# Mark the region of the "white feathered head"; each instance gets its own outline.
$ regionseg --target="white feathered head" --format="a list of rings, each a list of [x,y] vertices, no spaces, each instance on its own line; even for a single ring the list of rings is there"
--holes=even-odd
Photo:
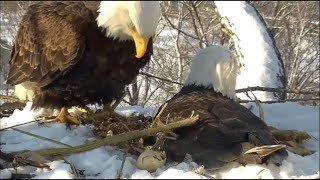
[[[188,77],[185,83],[185,86],[190,85],[202,86],[207,87],[211,87],[217,92],[219,92],[228,97],[232,99],[236,99],[235,91],[237,74],[239,69],[239,64],[236,58],[230,50],[226,48],[221,46],[214,45],[201,50],[200,50],[193,59],[190,72]]]
[[[148,42],[151,37],[155,34],[158,23],[160,16],[160,6],[159,1],[101,1],[98,11],[97,23],[99,27],[107,28],[107,32],[106,36],[121,40],[133,39],[135,43],[137,55],[135,57],[140,58],[145,54]]]

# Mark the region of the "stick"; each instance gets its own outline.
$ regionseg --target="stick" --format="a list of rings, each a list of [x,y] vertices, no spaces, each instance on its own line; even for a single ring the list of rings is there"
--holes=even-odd
[[[251,91],[260,91],[277,92],[284,92],[288,93],[303,94],[320,94],[320,91],[316,91],[310,90],[312,91],[306,91],[291,89],[273,88],[266,87],[254,86],[256,87],[251,87],[234,90],[237,92],[235,93],[239,93]],[[165,81],[176,84],[183,85],[183,83],[181,83],[173,81],[163,78],[155,76],[145,72],[140,72],[139,74],[154,78],[164,81]]]
[[[11,154],[5,153],[0,150],[0,155],[1,159],[5,161],[6,162],[12,162],[14,160],[14,156]]]
[[[20,100],[18,98],[13,96],[3,95],[0,94],[0,99],[6,99],[16,101]]]
[[[36,176],[37,175],[31,174],[26,174],[12,173],[11,178],[12,179],[30,179]]]
[[[42,156],[48,156],[67,155],[75,153],[78,153],[90,150],[101,147],[102,146],[111,145],[115,145],[128,141],[143,137],[148,136],[155,134],[159,132],[167,131],[178,128],[191,125],[197,121],[199,117],[198,115],[187,119],[172,123],[165,125],[159,126],[154,128],[150,128],[142,130],[137,130],[112,136],[109,136],[101,140],[96,140],[85,144],[70,148],[45,149],[41,150],[33,151],[33,153],[36,153]],[[22,153],[14,153],[19,157],[26,158],[30,152],[24,152]]]
[[[71,170],[74,175],[76,179],[82,179],[74,165],[63,157],[59,157],[66,162],[66,163],[70,165]]]
[[[158,125],[160,123],[161,125],[160,121],[161,122],[159,118],[160,118],[160,117],[167,105],[167,103],[165,103],[162,107],[160,111],[156,116],[154,119],[154,120],[151,125],[151,127],[154,127],[154,125]]]
[[[260,120],[261,118],[264,122],[264,112],[260,102],[259,102],[257,98],[252,91],[251,92],[255,99],[254,100],[259,109],[259,112]]]
[[[172,81],[168,79],[163,78],[155,76],[156,75],[152,75],[148,73],[144,72],[140,72],[139,74],[144,75],[146,76],[155,78],[160,80],[165,81],[176,84],[183,85],[185,85],[183,83],[179,83],[179,82]]]
[[[0,132],[4,130],[11,129],[9,128],[17,127],[23,125],[29,124],[34,122],[38,122],[38,120],[35,120],[31,121],[19,124],[4,128],[2,128],[1,127]]]
[[[72,146],[62,143],[58,141],[53,140],[45,137],[33,134],[19,129],[13,128],[12,127],[10,128],[21,133],[31,136],[36,137],[36,138],[51,142],[57,144],[62,145],[68,147],[72,147]]]
[[[236,92],[237,93],[245,92],[250,91],[260,91],[277,92],[284,92],[288,93],[305,94],[318,94],[319,96],[320,92],[318,91],[304,91],[292,89],[273,88],[264,87],[256,86],[254,87],[250,87],[241,89],[237,89]]]
[[[305,101],[319,101],[320,99],[320,98],[306,98],[302,99],[289,99],[281,100],[267,101],[263,101],[257,100],[261,103],[266,103],[270,104],[273,103],[286,102],[290,102]],[[237,102],[242,103],[255,102],[255,100],[240,100]]]
[[[125,151],[123,155],[123,160],[121,164],[121,166],[117,175],[117,178],[115,179],[121,179],[123,170],[124,164],[126,160],[127,154]]]
[[[26,106],[26,102],[22,101],[17,101],[15,102],[11,102],[3,103],[0,107],[0,112],[6,110],[12,110],[25,107]]]

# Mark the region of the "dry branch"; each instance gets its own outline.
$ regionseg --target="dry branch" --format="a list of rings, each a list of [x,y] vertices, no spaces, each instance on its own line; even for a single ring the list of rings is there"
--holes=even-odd
[[[183,85],[183,83],[179,83],[179,82],[172,81],[168,79],[163,78],[155,76],[156,75],[152,75],[148,73],[144,72],[140,72],[139,74],[154,78],[164,81],[165,81],[176,84]]]
[[[51,142],[57,144],[68,147],[73,147],[67,144],[62,143],[58,141],[56,141],[52,139],[51,139],[41,136],[27,132],[16,128],[11,127],[11,129],[12,129],[18,132],[34,137],[40,139]]]
[[[75,179],[82,179],[78,171],[73,164],[63,157],[60,157],[61,159],[65,161],[65,163],[69,164],[73,175],[74,175]]]
[[[121,179],[123,174],[123,170],[124,164],[126,160],[127,154],[128,153],[124,152],[122,161],[121,166],[118,172],[116,180],[117,179]]]
[[[306,91],[290,89],[273,88],[264,87],[256,86],[254,87],[250,87],[241,89],[237,89],[236,92],[237,93],[245,92],[250,91],[260,91],[277,92],[284,92],[288,93],[305,94],[318,94],[319,96],[320,92],[318,91]]]
[[[41,156],[48,156],[67,155],[75,153],[78,153],[90,150],[104,146],[109,145],[117,145],[121,143],[125,142],[139,138],[153,135],[159,132],[164,132],[172,130],[178,128],[191,125],[197,121],[198,120],[198,116],[192,116],[192,117],[176,122],[165,125],[152,128],[150,128],[142,130],[136,130],[129,132],[107,137],[101,140],[96,140],[85,144],[70,148],[45,149],[30,152],[16,153],[16,157],[24,159],[28,157],[30,153],[35,153]]]
[[[262,107],[261,104],[257,98],[254,94],[254,93],[251,92],[254,97],[254,101],[258,107],[259,109],[259,114],[260,120],[261,118],[264,122],[265,121],[264,116],[264,112]]]
[[[17,101],[20,100],[16,97],[7,95],[1,95],[0,93],[0,99],[5,99],[10,100]]]
[[[267,101],[263,101],[257,100],[261,103],[265,103],[269,104],[274,103],[291,102],[306,101],[319,101],[320,99],[320,98],[304,98],[302,99],[289,99],[281,100]],[[240,100],[237,102],[242,103],[255,102],[255,100]]]
[[[320,94],[320,91],[307,91],[291,89],[272,88],[267,87],[254,86],[256,87],[251,87],[239,89],[234,90],[238,93],[252,91],[259,91],[276,92],[284,92],[288,93],[303,94]],[[183,83],[176,82],[171,80],[159,77],[156,76],[145,72],[140,72],[141,75],[143,75],[154,78],[164,81],[165,81],[176,84],[183,85]]]
[[[182,30],[182,29],[175,26],[166,15],[167,14],[163,13],[162,16],[168,23],[172,28],[187,36],[188,37],[190,37],[196,40],[199,40],[199,38]]]
[[[19,124],[4,128],[2,128],[1,127],[0,132],[11,128],[17,127],[23,125],[30,124],[31,123],[38,122],[38,120],[35,120],[31,121]]]
[[[26,102],[21,101],[18,101],[14,102],[8,102],[4,103],[1,105],[0,106],[0,112],[6,110],[12,110],[25,107],[26,106]]]
[[[12,179],[31,179],[37,175],[32,174],[28,174],[16,173],[12,173],[11,178]]]
[[[297,94],[320,94],[320,91],[307,91],[291,89],[272,88],[256,86],[254,86],[256,87],[251,87],[239,89],[236,90],[236,93],[238,93],[252,91],[260,91],[277,92],[295,93]],[[183,83],[176,82],[171,80],[155,76],[148,73],[142,72],[139,73],[142,75],[143,75],[154,78],[164,81],[165,81],[176,84],[183,85]]]

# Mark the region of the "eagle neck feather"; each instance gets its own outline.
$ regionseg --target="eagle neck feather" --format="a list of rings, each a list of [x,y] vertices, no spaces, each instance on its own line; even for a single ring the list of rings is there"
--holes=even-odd
[[[187,79],[185,82],[185,86],[193,85],[196,86],[201,86],[209,88],[212,87],[216,92],[220,92],[223,95],[228,97],[232,99],[236,99],[235,91],[237,74],[239,69],[239,65],[237,60],[231,52],[227,48],[220,46],[212,46],[205,49],[200,50],[193,60],[191,66],[191,70]]]

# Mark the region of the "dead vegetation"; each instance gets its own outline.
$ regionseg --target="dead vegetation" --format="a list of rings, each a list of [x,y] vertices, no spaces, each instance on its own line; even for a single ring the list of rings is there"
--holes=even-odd
[[[50,149],[45,149],[33,151],[27,151],[11,153],[8,154],[1,152],[1,158],[4,162],[0,164],[2,169],[11,167],[28,166],[32,166],[42,168],[49,168],[46,163],[56,159],[60,159],[64,160],[63,156],[83,152],[108,145],[112,146],[116,146],[128,153],[138,155],[142,153],[147,147],[144,146],[143,137],[154,136],[156,137],[156,142],[154,142],[152,149],[157,150],[162,146],[167,134],[172,135],[172,129],[191,125],[197,121],[198,117],[192,111],[189,118],[180,120],[174,123],[164,124],[159,121],[158,120],[161,115],[161,111],[167,106],[164,106],[155,118],[134,114],[128,117],[112,112],[99,112],[86,114],[82,119],[82,124],[89,125],[91,128],[96,140],[90,141],[82,145],[74,147],[68,145],[64,148]],[[286,145],[286,149],[291,152],[303,156],[312,154],[315,152],[306,148],[303,143],[311,137],[310,135],[303,131],[291,130],[281,130],[271,126],[269,126],[271,132],[280,144]],[[0,112],[12,112],[6,115],[10,115],[15,108],[23,108],[25,104],[18,102],[9,102],[0,106],[2,108]],[[47,138],[34,135],[28,132],[24,132],[14,127],[9,127],[12,129],[40,139],[46,141],[48,141],[62,145],[60,142],[56,142]],[[32,176],[17,172],[12,177],[27,177]],[[80,176],[77,170],[73,169],[75,177],[80,178]],[[10,128],[6,128],[0,130],[1,131]]]
[[[105,112],[106,113],[101,113],[89,115],[84,122],[86,124],[91,125],[93,131],[97,139],[76,147],[70,147],[54,149],[47,149],[30,152],[30,151],[25,152],[13,153],[15,161],[35,165],[32,159],[39,159],[39,156],[61,156],[88,151],[103,146],[109,145],[118,146],[123,149],[127,149],[129,152],[137,154],[144,148],[140,138],[154,135],[160,132],[167,132],[173,129],[193,124],[199,118],[192,114],[189,118],[173,123],[165,124],[153,123],[158,118],[145,117],[141,115],[134,115],[130,117],[126,117],[118,114]],[[292,152],[304,156],[314,153],[303,146],[304,141],[311,137],[305,132],[294,130],[280,130],[270,126],[270,130],[280,143],[287,145],[287,149]],[[149,127],[153,124],[157,124],[152,127]]]

